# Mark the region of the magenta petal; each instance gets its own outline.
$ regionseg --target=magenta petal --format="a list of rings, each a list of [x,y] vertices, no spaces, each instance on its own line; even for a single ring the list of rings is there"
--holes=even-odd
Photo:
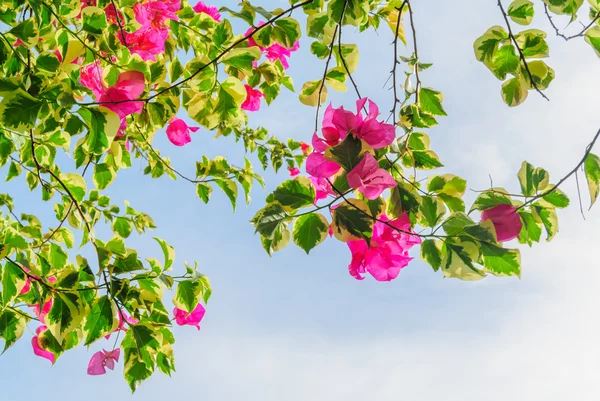
[[[104,353],[101,351],[97,351],[92,357],[89,362],[87,370],[87,375],[102,375],[106,373],[106,370],[104,365],[105,357]]]
[[[245,100],[241,106],[241,108],[247,111],[257,111],[260,109],[261,99],[265,95],[261,91],[253,88],[249,85],[245,84],[246,93],[247,95]]]
[[[104,94],[105,89],[102,80],[102,76],[103,70],[100,66],[100,62],[96,61],[81,68],[80,73],[80,81],[83,86],[91,90],[94,96],[98,97]]]
[[[182,120],[178,118],[174,117],[170,122],[166,130],[167,136],[171,143],[177,146],[183,146],[191,142],[191,136],[190,136],[187,124]]]
[[[349,111],[344,110],[342,106],[334,111],[332,122],[338,130],[346,134],[351,131],[355,133],[358,131],[360,120],[355,114]]]
[[[314,152],[306,158],[306,170],[308,174],[314,177],[325,178],[330,177],[339,171],[341,167],[334,162],[330,162],[325,159],[323,154]]]
[[[507,204],[500,204],[490,209],[482,211],[481,220],[491,220],[494,225],[496,232],[498,242],[505,242],[517,238],[523,226],[521,219],[514,206]]]
[[[362,125],[357,135],[366,142],[374,149],[378,149],[392,144],[395,138],[395,130],[393,125],[380,122],[373,119],[369,119]]]
[[[124,91],[125,94],[128,99],[131,100],[137,99],[145,90],[145,78],[143,73],[138,71],[129,71],[120,74],[114,88]]]
[[[42,348],[39,343],[39,336],[43,331],[47,330],[46,326],[41,326],[36,329],[36,335],[32,339],[32,345],[34,354],[40,357],[44,358],[48,360],[53,364],[55,360],[55,357],[53,353]]]
[[[194,310],[189,314],[185,311],[178,308],[174,308],[174,316],[177,324],[181,326],[184,325],[189,325],[197,327],[198,330],[200,330],[200,323],[203,318],[205,314],[205,309],[202,304],[198,304]]]

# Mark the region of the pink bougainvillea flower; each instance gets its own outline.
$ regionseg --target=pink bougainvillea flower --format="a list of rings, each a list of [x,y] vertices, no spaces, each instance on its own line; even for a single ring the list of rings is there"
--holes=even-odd
[[[124,17],[122,13],[115,8],[114,4],[108,4],[104,9],[105,14],[108,22],[114,24],[124,24]]]
[[[137,54],[145,61],[156,61],[156,56],[165,52],[165,42],[167,41],[169,32],[167,29],[157,29],[151,26],[147,27],[143,27],[132,33],[125,33],[125,39],[120,37],[122,44],[127,46],[132,53]]]
[[[139,323],[140,322],[136,319],[128,315],[127,313],[123,312],[119,312],[118,314],[119,320],[119,324],[117,328],[116,328],[114,332],[121,331],[127,331],[127,327],[125,327],[125,323],[132,325]],[[105,336],[106,340],[110,338],[112,333]],[[123,316],[124,316],[125,320],[123,320]]]
[[[181,0],[162,0],[162,4],[163,2],[167,7],[168,10],[174,13],[178,12],[181,8]]]
[[[167,28],[166,23],[167,20],[178,20],[178,17],[172,9],[168,5],[161,1],[150,1],[145,3],[136,3],[133,8],[136,21],[141,24],[143,28],[151,27],[158,29],[162,29]]]
[[[135,101],[143,92],[145,88],[145,81],[143,73],[136,71],[130,71],[119,74],[116,85],[106,88],[101,78],[102,74],[102,70],[95,62],[82,68],[81,76],[80,80],[82,85],[90,89],[95,96],[97,101],[103,103],[103,106],[113,111],[120,117],[121,121],[120,132],[126,128],[126,117],[131,114],[141,112],[144,103],[140,101]]]
[[[40,357],[44,358],[48,360],[53,364],[55,360],[55,355],[51,352],[42,348],[39,341],[39,336],[48,328],[45,326],[41,326],[36,329],[36,335],[32,339],[32,345],[34,354]]]
[[[306,162],[306,170],[308,174],[314,177],[321,178],[326,178],[330,177],[335,174],[339,171],[341,167],[337,163],[326,160],[323,154],[318,152],[314,152],[308,156]]]
[[[296,167],[288,167],[288,171],[289,171],[291,177],[295,177],[297,176],[302,172]]]
[[[396,187],[397,183],[388,171],[379,167],[377,160],[367,151],[362,160],[347,174],[347,179],[350,186],[363,194],[367,199],[372,200],[378,198],[385,189]]]
[[[206,311],[202,304],[198,304],[194,310],[189,314],[185,311],[175,307],[173,313],[177,324],[181,326],[186,325],[196,326],[199,331],[200,329],[200,323],[204,316]]]
[[[378,121],[377,118],[379,111],[377,105],[369,99],[364,98],[356,101],[357,109],[357,113],[355,114],[341,107],[334,110],[331,122],[337,130],[345,133],[352,132],[356,137],[361,139],[368,143],[372,148],[377,149],[390,145],[395,139],[395,130],[393,125]],[[366,117],[363,117],[362,110],[365,106],[368,99],[369,104],[369,111]]]
[[[258,111],[260,108],[261,99],[265,96],[260,90],[253,88],[245,83],[246,94],[246,98],[241,107],[243,109],[247,111]]]
[[[304,142],[300,142],[300,146],[301,150],[302,151],[304,155],[308,155],[310,152],[310,145]]]
[[[26,47],[26,45],[20,38],[16,38],[18,39],[14,42],[13,46],[16,48],[20,46]]]
[[[265,49],[265,55],[268,60],[273,62],[276,60],[280,60],[285,70],[289,68],[289,64],[287,58],[291,57],[291,53],[299,49],[299,42],[296,42],[292,48],[287,48],[276,43],[272,45]]]
[[[315,206],[319,200],[327,198],[330,195],[335,195],[329,183],[326,178],[309,177],[316,191]]]
[[[80,73],[80,83],[85,87],[91,90],[95,97],[99,97],[103,95],[105,90],[104,85],[102,81],[102,74],[103,70],[100,66],[100,62],[97,61],[82,67]]]
[[[364,279],[364,274],[368,272],[378,281],[390,281],[396,278],[403,267],[407,266],[412,259],[407,252],[415,245],[421,242],[420,238],[412,234],[409,217],[405,214],[395,220],[390,220],[383,214],[374,226],[370,247],[365,240],[351,241],[347,243],[353,257],[349,266],[349,273],[358,280]]]
[[[498,242],[505,242],[517,238],[523,226],[522,222],[519,215],[516,211],[515,207],[509,204],[500,204],[490,209],[484,210],[481,215],[481,220],[491,220],[495,228]]]
[[[116,348],[115,350],[111,351],[102,350],[95,353],[90,360],[87,370],[88,375],[101,375],[106,374],[106,368],[114,371],[115,363],[119,361],[120,353],[120,348]]]
[[[194,132],[198,131],[199,127],[191,127],[186,124],[185,121],[174,116],[170,121],[168,126],[166,130],[167,136],[171,143],[177,146],[183,146],[192,141],[191,140],[190,131]]]
[[[36,304],[32,306],[33,311],[36,316],[42,324],[45,324],[45,318],[46,316],[49,312],[52,306],[53,302],[52,298],[50,298],[42,307],[40,311],[40,305]]]
[[[210,16],[214,21],[219,22],[221,21],[221,15],[218,11],[218,7],[208,5],[201,1],[199,1],[193,8],[195,12],[200,13],[202,13]]]

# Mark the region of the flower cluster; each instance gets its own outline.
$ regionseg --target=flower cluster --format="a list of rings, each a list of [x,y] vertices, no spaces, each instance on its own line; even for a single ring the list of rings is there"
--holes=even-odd
[[[364,280],[364,274],[368,272],[378,281],[390,281],[396,278],[403,267],[407,266],[412,259],[407,253],[413,246],[421,243],[420,237],[412,235],[410,221],[407,214],[403,214],[400,218],[391,221],[383,214],[374,225],[372,237],[369,245],[365,240],[349,241],[347,244],[353,256],[349,267],[349,273],[358,280]]]
[[[341,107],[334,110],[330,104],[326,110],[324,115],[321,138],[314,132],[312,139],[313,152],[307,157],[306,172],[315,179],[331,180],[332,176],[339,172],[342,168],[335,161],[328,159],[325,155],[327,149],[340,144],[348,135],[352,135],[366,143],[373,150],[382,148],[391,145],[395,138],[395,131],[394,126],[377,120],[379,112],[377,105],[364,97],[356,102],[357,110],[356,114]],[[360,192],[368,199],[377,199],[385,189],[396,187],[397,183],[388,171],[381,168],[371,152],[367,151],[361,160],[347,175],[349,185]],[[317,186],[318,197],[323,198],[323,192],[330,193],[322,180]],[[368,113],[364,117],[362,111],[368,101],[369,105]]]
[[[103,71],[98,60],[97,61],[82,67],[80,80],[81,84],[92,92],[98,103],[116,113],[119,117],[121,122],[120,126],[119,135],[127,128],[126,116],[136,113],[139,114],[143,108],[143,101],[136,101],[145,90],[145,79],[143,73],[136,71],[128,71],[120,74],[115,85],[107,88],[102,79]]]

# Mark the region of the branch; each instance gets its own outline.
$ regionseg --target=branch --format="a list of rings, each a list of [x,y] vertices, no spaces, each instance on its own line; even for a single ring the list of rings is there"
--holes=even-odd
[[[397,105],[400,101],[397,95],[397,79],[396,75],[397,69],[397,65],[399,64],[398,57],[398,37],[401,20],[404,7],[408,0],[404,0],[404,1],[398,10],[398,17],[396,25],[394,41],[393,40],[394,52],[394,60],[393,67],[391,71],[393,83],[393,93],[394,99],[393,106],[391,112],[393,119],[393,125],[396,126],[397,125],[396,114],[396,109]]]
[[[414,52],[416,60],[415,69],[416,84],[415,97],[415,104],[419,104],[419,91],[421,84],[419,73],[419,61],[417,41],[416,31],[413,16],[413,12],[410,1],[406,0],[405,3],[407,4],[409,12],[412,34],[413,32],[413,40]],[[400,20],[400,14],[399,17]]]
[[[588,29],[592,27],[600,18],[600,12],[588,25],[584,26],[583,30],[576,34],[571,36],[567,36],[561,32],[555,24],[552,17],[549,12],[548,6],[544,2],[545,13],[551,25],[555,31],[557,36],[561,37],[566,41],[568,41],[575,38],[584,36]]]
[[[583,157],[574,169],[573,169],[556,184],[551,188],[544,192],[535,196],[531,199],[515,209],[519,210],[539,199],[552,193],[569,178],[573,175],[576,174],[578,169],[583,166],[587,158],[599,137],[600,137],[600,129],[599,129],[593,139],[588,145],[585,152]]]
[[[525,68],[529,78],[529,80],[532,86],[542,97],[548,101],[550,100],[538,87],[534,80],[528,64],[522,50],[519,46],[514,35],[509,21],[508,16],[502,4],[501,0],[498,0],[498,5],[503,15],[509,33],[509,37],[514,44],[518,51],[521,60]]]

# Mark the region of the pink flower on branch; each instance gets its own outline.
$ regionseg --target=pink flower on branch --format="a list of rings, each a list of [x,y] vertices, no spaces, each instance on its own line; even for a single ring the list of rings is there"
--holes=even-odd
[[[291,177],[295,177],[297,176],[302,172],[296,167],[288,167],[288,171],[289,171]]]
[[[221,15],[217,7],[208,5],[201,1],[199,1],[193,8],[194,11],[198,13],[202,13],[207,15],[211,17],[214,21],[219,22],[221,21]]]
[[[36,335],[32,339],[32,346],[34,354],[40,357],[44,358],[48,360],[54,365],[55,359],[55,355],[51,352],[42,348],[39,340],[42,333],[48,329],[44,324],[36,329]]]
[[[260,108],[261,99],[265,96],[260,90],[253,88],[245,83],[246,94],[246,98],[241,107],[243,109],[247,111],[258,111]]]
[[[491,220],[495,228],[498,242],[505,242],[517,238],[523,226],[521,219],[514,206],[507,204],[500,204],[490,209],[484,210],[481,214],[481,221]]]
[[[373,200],[379,197],[384,190],[397,186],[397,183],[390,173],[384,169],[379,167],[377,160],[371,154],[367,152],[362,159],[347,175],[347,179],[350,186],[363,194],[368,200]]]
[[[125,325],[126,322],[129,325],[134,325],[140,322],[136,319],[130,316],[126,313],[122,311],[118,312],[119,323],[117,327],[114,332],[121,331],[125,331],[128,329]],[[112,333],[105,336],[106,340],[110,338]]]
[[[175,319],[176,323],[180,326],[187,325],[195,326],[200,331],[200,323],[204,316],[206,311],[202,304],[198,304],[194,310],[190,313],[187,312],[178,308],[174,308],[173,312]]]
[[[115,350],[111,351],[102,350],[94,354],[90,360],[87,370],[88,375],[101,375],[106,374],[106,368],[114,371],[115,363],[119,361],[120,353],[120,348],[116,348]]]
[[[190,132],[197,132],[200,127],[191,127],[186,124],[185,121],[174,116],[170,121],[168,126],[166,132],[168,138],[171,143],[177,146],[183,146],[192,141],[191,140]]]
[[[378,149],[391,145],[395,138],[395,129],[393,125],[377,121],[377,117],[379,113],[377,105],[366,98],[356,101],[357,110],[356,114],[346,110],[342,107],[334,110],[331,122],[336,129],[341,132],[347,133],[351,132],[358,138],[363,140],[374,149]],[[369,110],[365,118],[361,110],[364,108],[367,101],[369,102]]]
[[[358,280],[364,280],[364,274],[368,272],[378,281],[390,281],[396,278],[403,267],[407,266],[412,259],[407,252],[415,245],[421,243],[420,237],[412,235],[409,217],[405,214],[398,219],[390,220],[383,214],[374,225],[370,246],[363,240],[351,241],[347,243],[352,255],[352,259],[349,267],[349,273]]]

